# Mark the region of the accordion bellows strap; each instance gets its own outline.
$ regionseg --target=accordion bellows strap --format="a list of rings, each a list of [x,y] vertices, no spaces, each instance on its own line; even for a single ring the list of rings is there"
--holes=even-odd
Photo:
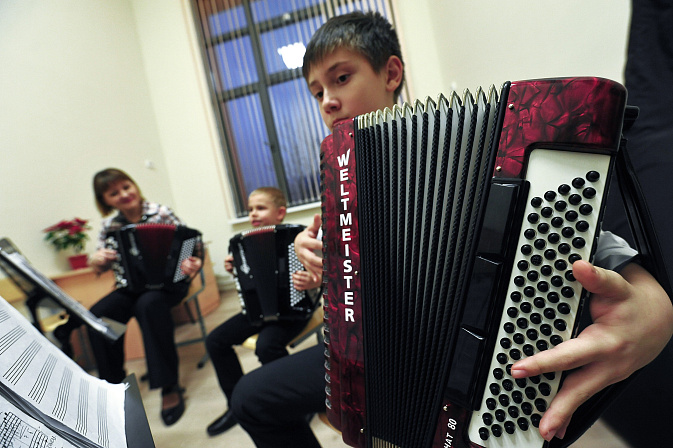
[[[367,114],[336,126],[321,148],[323,230],[327,416],[349,445],[359,447],[539,447],[546,446],[536,427],[563,380],[561,372],[515,381],[508,372],[514,361],[548,349],[576,335],[587,293],[573,277],[571,266],[576,259],[592,260],[597,246],[604,200],[620,146],[627,92],[620,84],[600,78],[567,78],[505,83],[502,88],[444,97]],[[569,429],[568,439],[582,433],[596,418],[593,411],[591,419]]]

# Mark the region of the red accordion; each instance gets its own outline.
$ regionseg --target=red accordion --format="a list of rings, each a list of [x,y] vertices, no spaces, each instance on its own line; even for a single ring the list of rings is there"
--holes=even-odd
[[[592,78],[508,82],[499,90],[466,92],[462,99],[453,95],[367,114],[337,126],[321,145],[325,302],[326,400],[328,418],[349,445],[359,447],[543,447],[546,443],[537,431],[538,422],[560,386],[561,372],[518,381],[508,374],[514,361],[547,349],[575,336],[586,293],[572,275],[572,263],[577,259],[592,260],[596,249],[603,203],[620,145],[627,91],[614,81]]]
[[[117,259],[112,266],[117,286],[135,292],[157,289],[171,290],[180,282],[188,278],[182,270],[181,265],[183,261],[193,255],[203,259],[202,237],[200,231],[179,225],[147,223],[128,225],[116,230],[112,230],[107,233],[105,241],[106,247],[117,251]]]

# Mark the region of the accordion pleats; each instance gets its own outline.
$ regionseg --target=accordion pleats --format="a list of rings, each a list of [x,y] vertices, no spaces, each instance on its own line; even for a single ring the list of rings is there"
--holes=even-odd
[[[495,128],[498,100],[496,90],[492,87],[488,93],[478,90],[474,96],[467,91],[461,99],[454,93],[449,100],[441,95],[436,104],[432,100],[361,116],[357,122],[357,152],[360,240],[361,250],[363,325],[367,411],[367,438],[376,442],[371,446],[428,446],[433,437],[454,341],[454,333],[475,248],[487,190],[493,173]]]

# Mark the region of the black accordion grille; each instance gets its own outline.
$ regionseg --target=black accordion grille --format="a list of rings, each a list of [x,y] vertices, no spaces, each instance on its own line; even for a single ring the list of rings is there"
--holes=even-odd
[[[462,100],[454,93],[449,100],[441,96],[436,104],[430,100],[358,117],[356,141],[361,256],[363,330],[367,411],[366,435],[371,447],[375,440],[402,447],[430,446],[434,435],[439,405],[446,382],[457,322],[471,257],[473,258],[487,190],[493,171],[498,101],[494,88],[487,94],[480,89],[473,96],[467,91]]]

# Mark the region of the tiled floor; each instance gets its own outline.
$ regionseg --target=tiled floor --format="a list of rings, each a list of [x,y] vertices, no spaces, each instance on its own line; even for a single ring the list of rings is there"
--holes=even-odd
[[[180,369],[181,383],[186,389],[186,411],[182,418],[174,425],[170,427],[164,426],[160,418],[161,394],[157,391],[149,391],[147,384],[141,383],[140,388],[154,440],[157,448],[228,447],[226,448],[254,447],[253,443],[244,431],[238,426],[221,435],[211,438],[205,433],[208,424],[226,410],[225,401],[217,383],[212,365],[209,361],[201,370],[196,365],[206,351],[201,343],[179,348],[181,366]],[[626,444],[615,436],[606,426],[599,422],[573,446],[580,448],[629,448]],[[223,295],[222,305],[217,310],[206,317],[206,323],[209,330],[239,311],[240,305],[233,292]],[[345,447],[338,434],[324,424],[317,417],[312,420],[312,426],[323,448]],[[259,365],[252,351],[239,348],[238,353],[245,371],[252,370]],[[195,326],[187,324],[178,328],[176,334],[177,340],[191,338],[198,334]],[[144,360],[135,360],[127,363],[127,370],[138,377],[145,372]],[[315,338],[298,346],[297,351],[315,343]]]

